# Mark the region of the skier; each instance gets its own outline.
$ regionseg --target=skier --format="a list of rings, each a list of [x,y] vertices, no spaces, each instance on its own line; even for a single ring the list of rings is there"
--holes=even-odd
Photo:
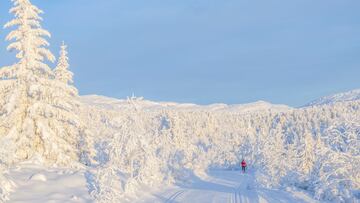
[[[243,159],[241,163],[241,165],[243,173],[247,172],[246,171],[247,164],[244,159]]]

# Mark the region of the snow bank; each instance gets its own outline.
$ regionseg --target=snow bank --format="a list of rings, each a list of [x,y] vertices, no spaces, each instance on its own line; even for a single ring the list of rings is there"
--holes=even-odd
[[[10,193],[14,190],[16,186],[14,182],[8,177],[8,172],[4,167],[0,165],[0,202],[4,202],[8,200],[9,200]]]
[[[29,179],[29,180],[36,181],[46,182],[47,180],[46,176],[43,174],[37,173],[39,174],[33,174]]]
[[[93,202],[87,190],[86,183],[84,176],[84,172],[81,170],[70,170],[62,168],[49,168],[28,163],[26,164],[21,164],[19,168],[14,168],[8,171],[16,185],[17,185],[16,190],[12,191],[9,196],[10,202],[42,203],[43,202],[66,202],[70,203],[83,202]]]

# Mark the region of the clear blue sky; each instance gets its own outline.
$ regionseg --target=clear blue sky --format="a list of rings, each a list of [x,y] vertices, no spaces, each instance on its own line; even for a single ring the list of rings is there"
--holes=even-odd
[[[192,0],[32,0],[32,2],[45,11],[43,26],[52,33],[51,43],[53,52],[57,54],[60,43],[64,39],[69,45],[71,68],[75,75],[76,85],[82,94],[97,94],[120,98],[124,98],[133,92],[148,99],[206,104],[219,102],[230,103],[244,103],[262,100],[294,106],[300,106],[318,97],[337,92],[360,88],[360,0],[352,0]],[[0,65],[5,65],[14,61],[14,54],[5,52],[6,42],[0,39]],[[11,5],[9,0],[0,0],[0,23],[3,24],[12,16],[7,13]],[[9,30],[1,30],[0,38],[4,39]]]

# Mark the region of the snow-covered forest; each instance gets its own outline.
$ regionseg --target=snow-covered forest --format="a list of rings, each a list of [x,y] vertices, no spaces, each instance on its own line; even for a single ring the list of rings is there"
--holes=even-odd
[[[94,182],[94,196],[99,199],[118,196],[122,193],[136,190],[136,186],[143,184],[158,184],[171,183],[182,180],[187,175],[183,172],[200,173],[211,168],[229,168],[238,166],[244,157],[256,171],[258,187],[281,188],[292,186],[311,192],[316,199],[338,201],[355,200],[355,193],[359,191],[360,171],[360,119],[360,101],[339,102],[335,104],[307,107],[299,109],[286,108],[282,106],[275,106],[261,102],[252,105],[234,106],[215,105],[207,107],[149,103],[148,101],[130,99],[126,101],[101,100],[92,104],[98,97],[83,97],[84,105],[83,117],[93,127],[89,129],[93,133],[99,156],[95,159],[100,164],[94,174],[96,178]],[[117,183],[113,181],[114,185],[108,185],[108,180],[119,179],[122,187],[117,190],[112,190]],[[101,190],[101,184],[107,187]],[[128,177],[123,180],[119,177]]]
[[[48,49],[50,33],[41,26],[41,11],[28,0],[13,0],[14,6],[10,11],[15,17],[4,26],[10,31],[6,39],[9,43],[8,50],[16,53],[17,63],[0,68],[0,86],[1,90],[0,113],[0,202],[10,200],[11,195],[18,187],[10,171],[24,163],[30,163],[45,167],[64,168],[84,172],[88,193],[94,202],[121,202],[126,196],[130,196],[145,186],[154,187],[164,187],[184,182],[191,176],[203,174],[212,169],[236,169],[242,159],[246,159],[255,177],[255,188],[264,188],[284,190],[289,187],[308,193],[315,199],[339,202],[355,202],[360,200],[360,92],[356,91],[321,99],[301,108],[291,108],[284,105],[274,105],[264,102],[242,105],[217,104],[206,106],[148,101],[141,98],[132,97],[125,100],[119,100],[97,96],[79,96],[73,80],[65,43],[60,47],[59,57],[55,57]]]

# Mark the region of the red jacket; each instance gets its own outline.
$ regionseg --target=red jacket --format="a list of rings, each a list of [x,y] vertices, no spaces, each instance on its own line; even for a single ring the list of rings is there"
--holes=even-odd
[[[245,161],[242,161],[241,164],[242,167],[246,167],[247,165]]]

